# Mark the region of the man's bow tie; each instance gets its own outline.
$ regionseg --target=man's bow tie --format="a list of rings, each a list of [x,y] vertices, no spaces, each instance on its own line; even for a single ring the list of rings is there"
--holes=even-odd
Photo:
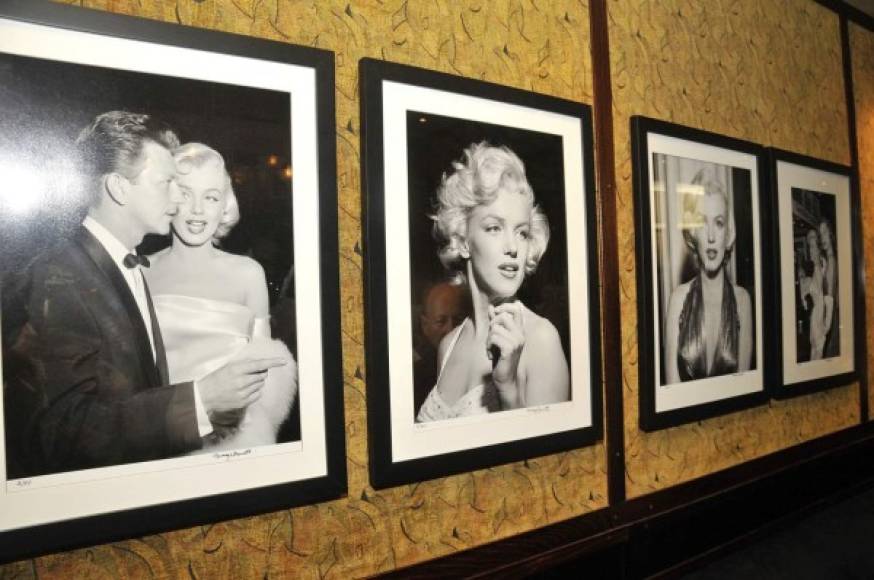
[[[123,261],[124,266],[130,269],[134,268],[137,266],[149,267],[150,263],[147,257],[133,254],[129,253],[125,257]]]

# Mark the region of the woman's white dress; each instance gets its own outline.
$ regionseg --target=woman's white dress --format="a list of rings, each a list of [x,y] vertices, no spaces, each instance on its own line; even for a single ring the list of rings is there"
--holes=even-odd
[[[166,351],[170,380],[172,384],[199,379],[235,359],[284,358],[288,364],[269,370],[260,398],[247,408],[237,428],[224,438],[206,437],[201,453],[247,448],[275,443],[278,429],[289,413],[297,393],[297,369],[292,355],[281,341],[271,339],[268,319],[255,319],[254,313],[246,306],[230,302],[178,295],[154,295],[154,304]]]
[[[420,408],[416,418],[417,422],[428,422],[489,413],[500,410],[500,400],[492,382],[487,382],[470,387],[454,404],[450,405],[444,401],[437,387],[444,368],[455,346],[468,319],[466,318],[455,330],[446,354],[441,362],[440,369],[435,385],[431,390]]]

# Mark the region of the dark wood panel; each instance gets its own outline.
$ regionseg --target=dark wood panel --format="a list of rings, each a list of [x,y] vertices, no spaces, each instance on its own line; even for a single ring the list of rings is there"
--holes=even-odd
[[[608,474],[608,503],[615,505],[625,500],[625,475],[621,343],[621,327],[616,204],[615,155],[613,136],[612,95],[609,48],[608,21],[606,0],[591,0],[590,7],[591,54],[593,73],[593,116],[594,120],[597,197],[599,204],[599,215],[602,322],[602,339],[606,443]]]
[[[840,16],[840,26],[842,57],[851,162],[851,214],[853,221],[853,228],[858,234],[854,236],[853,255],[853,262],[856,266],[854,283],[854,307],[859,323],[855,325],[854,343],[856,347],[855,356],[859,380],[860,414],[862,423],[869,421],[869,405],[867,363],[867,348],[865,282],[865,266],[863,244],[862,216],[858,140],[855,106],[855,95],[852,71],[852,53],[850,45],[848,20],[845,14]]]
[[[812,0],[817,3],[847,18],[855,23],[868,29],[874,32],[874,17],[866,13],[855,7],[848,4],[842,0]]]
[[[874,426],[861,425],[692,481],[611,507],[467,551],[395,571],[384,576],[390,578],[443,578],[447,577],[512,578],[558,570],[610,570],[610,577],[639,578],[672,569],[694,560],[698,564],[720,554],[737,541],[776,521],[802,513],[874,480]]]

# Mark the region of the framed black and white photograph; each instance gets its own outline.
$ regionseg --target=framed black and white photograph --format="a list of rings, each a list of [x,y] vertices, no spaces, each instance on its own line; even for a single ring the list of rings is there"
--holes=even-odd
[[[772,152],[773,206],[778,212],[774,261],[779,264],[775,296],[781,322],[779,330],[780,352],[773,392],[776,397],[788,397],[852,383],[856,378],[855,353],[855,284],[857,268],[853,255],[857,237],[851,209],[851,179],[848,167],[773,148]]]
[[[594,442],[601,434],[599,322],[593,176],[591,111],[588,106],[542,95],[367,58],[361,62],[363,180],[365,188],[366,321],[371,482],[376,488],[428,479],[578,447]]]
[[[769,338],[763,326],[763,307],[769,286],[763,269],[762,227],[768,223],[763,198],[764,159],[761,147],[752,143],[644,117],[631,118],[637,242],[640,388],[640,425],[643,430],[655,430],[726,413],[766,401],[764,343]]]
[[[2,298],[2,422],[0,452],[0,561],[340,497],[346,491],[339,323],[333,56],[331,52],[152,22],[48,3],[6,2],[0,10],[0,207],[0,275]]]

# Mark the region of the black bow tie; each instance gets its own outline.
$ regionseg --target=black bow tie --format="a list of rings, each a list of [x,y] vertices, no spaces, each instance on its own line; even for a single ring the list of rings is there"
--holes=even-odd
[[[133,254],[129,253],[124,257],[123,262],[124,266],[130,269],[137,267],[135,266],[149,267],[150,263],[147,257]]]

